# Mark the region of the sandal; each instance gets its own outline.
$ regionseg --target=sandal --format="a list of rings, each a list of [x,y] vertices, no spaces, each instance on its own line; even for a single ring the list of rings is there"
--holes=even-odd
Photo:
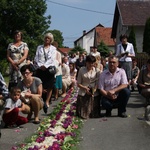
[[[36,124],[40,124],[40,121],[35,121],[34,119],[33,123]]]

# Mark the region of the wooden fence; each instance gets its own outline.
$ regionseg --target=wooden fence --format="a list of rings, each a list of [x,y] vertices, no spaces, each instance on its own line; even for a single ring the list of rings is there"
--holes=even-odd
[[[137,53],[136,56],[137,61],[137,65],[140,69],[144,64],[146,64],[148,59],[150,59],[150,55],[149,55],[145,53]]]

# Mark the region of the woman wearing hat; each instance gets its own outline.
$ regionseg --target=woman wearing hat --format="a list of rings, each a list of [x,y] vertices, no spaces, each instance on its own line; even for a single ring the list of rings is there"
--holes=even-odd
[[[52,90],[54,86],[55,80],[55,74],[52,74],[50,73],[48,68],[51,66],[57,66],[58,62],[57,63],[56,56],[57,52],[56,48],[52,45],[51,44],[54,40],[53,35],[50,33],[46,33],[44,37],[44,44],[37,47],[35,59],[35,63],[37,64],[38,68],[36,73],[37,77],[38,77],[42,80],[43,86],[43,95],[46,95],[44,99],[45,103],[43,108],[45,113],[47,113],[47,110],[49,106],[49,102],[52,94]]]

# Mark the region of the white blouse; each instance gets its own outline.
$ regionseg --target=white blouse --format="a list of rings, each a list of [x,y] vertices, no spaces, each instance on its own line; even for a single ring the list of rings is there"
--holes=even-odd
[[[124,49],[122,45],[123,44],[118,44],[117,49],[116,56],[121,56],[122,53],[129,52],[127,53],[131,54],[135,56],[134,48],[132,44],[132,43],[127,42],[127,46],[126,51]],[[128,62],[132,61],[131,57],[129,57],[125,55],[126,56],[121,57],[119,61],[124,61]]]
[[[37,64],[38,67],[44,66],[43,65],[47,68],[50,66],[56,66],[57,68],[58,64],[58,60],[57,62],[56,57],[57,51],[55,47],[51,45],[50,46],[49,48],[44,49],[44,45],[40,45],[39,47],[38,45],[36,52],[35,59],[34,59]],[[45,49],[45,53],[44,55],[44,51]],[[46,60],[45,58],[46,56]]]

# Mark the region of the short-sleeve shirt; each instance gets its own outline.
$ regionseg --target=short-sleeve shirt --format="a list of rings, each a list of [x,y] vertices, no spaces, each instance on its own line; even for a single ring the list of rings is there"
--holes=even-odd
[[[25,90],[30,89],[31,93],[33,94],[37,94],[38,92],[38,87],[41,83],[42,85],[42,82],[40,78],[34,77],[33,83],[29,86],[31,87],[26,87],[23,81],[22,79],[22,81],[18,83],[17,88],[18,86],[21,90],[22,91],[27,91]]]
[[[110,73],[108,69],[104,71],[100,74],[99,83],[99,89],[102,89],[108,91],[113,89],[117,87],[122,84],[128,84],[127,77],[125,72],[124,69],[120,68],[117,68],[114,74],[111,73],[111,71]]]
[[[135,79],[137,77],[139,70],[140,69],[136,66],[133,70],[132,68],[132,79]]]
[[[6,108],[13,109],[19,107],[21,107],[22,103],[20,99],[19,99],[16,101],[14,101],[10,98],[6,99],[5,109]]]
[[[96,51],[98,52],[93,53],[95,52],[91,52],[91,55],[95,57],[100,56],[100,52]]]

